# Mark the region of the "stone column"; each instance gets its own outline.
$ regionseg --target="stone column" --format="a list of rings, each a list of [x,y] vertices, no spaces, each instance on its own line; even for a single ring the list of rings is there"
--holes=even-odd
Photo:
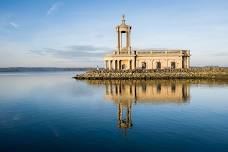
[[[113,60],[113,70],[116,70],[116,63],[115,65],[116,60]]]
[[[112,64],[113,60],[110,60],[110,69],[111,71],[113,67]]]
[[[126,31],[126,48],[130,47],[129,46],[129,31]]]
[[[117,33],[118,36],[117,37],[118,49],[118,55],[120,52],[120,33],[118,28]]]
[[[111,63],[111,60],[109,60],[109,69],[110,71],[112,67]]]
[[[132,62],[132,70],[136,69],[135,68],[135,59],[133,59]]]
[[[138,65],[138,63],[136,59],[135,60],[135,69],[137,69]]]
[[[120,35],[120,52],[122,48],[122,33],[120,32],[119,31]]]
[[[105,60],[105,68],[108,69],[108,62],[109,61]]]
[[[107,60],[107,69],[110,69],[110,60]]]
[[[188,55],[187,60],[187,68],[190,68],[190,57]]]
[[[131,51],[131,45],[130,40],[131,36],[130,38],[131,33],[129,29],[127,35],[127,47],[130,55]]]

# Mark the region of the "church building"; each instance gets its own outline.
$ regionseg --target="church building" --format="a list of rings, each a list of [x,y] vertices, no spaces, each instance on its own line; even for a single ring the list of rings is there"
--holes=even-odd
[[[190,51],[188,50],[154,50],[132,50],[131,43],[131,31],[132,27],[131,26],[126,24],[124,14],[122,17],[122,23],[116,27],[117,35],[117,48],[112,54],[108,54],[104,57],[106,69],[113,70],[128,70],[133,69],[131,70],[138,69],[184,69],[189,68],[190,64]]]

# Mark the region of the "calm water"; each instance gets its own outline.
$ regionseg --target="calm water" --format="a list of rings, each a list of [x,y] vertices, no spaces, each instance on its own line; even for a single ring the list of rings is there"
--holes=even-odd
[[[228,151],[228,83],[222,82],[194,81],[191,82],[181,81],[78,81],[71,78],[75,73],[70,72],[56,72],[50,73],[45,72],[41,73],[22,73],[0,74],[0,151],[68,151],[127,151],[201,151],[221,152]]]

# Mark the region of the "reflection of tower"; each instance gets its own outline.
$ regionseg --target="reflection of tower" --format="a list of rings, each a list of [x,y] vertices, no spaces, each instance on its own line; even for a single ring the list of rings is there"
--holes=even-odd
[[[94,84],[104,85],[106,90],[105,97],[109,101],[111,100],[115,102],[117,106],[117,127],[121,129],[127,134],[127,130],[133,126],[132,119],[132,103],[138,104],[143,103],[152,103],[159,104],[169,103],[182,104],[188,102],[190,98],[190,86],[188,81],[180,81],[160,80],[140,81],[130,80],[126,81],[118,80],[109,81],[111,80],[90,80],[89,83]]]
[[[132,127],[133,125],[132,126],[131,111],[131,102],[128,102],[128,104],[124,106],[122,103],[118,103],[118,128],[124,129],[125,133],[127,132],[127,129]]]

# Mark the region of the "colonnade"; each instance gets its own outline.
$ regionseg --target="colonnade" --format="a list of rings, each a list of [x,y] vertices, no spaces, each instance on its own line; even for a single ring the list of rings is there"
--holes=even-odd
[[[106,69],[113,70],[121,70],[134,69],[136,68],[136,64],[135,60],[106,60],[105,63],[106,61],[105,65],[106,63]]]

